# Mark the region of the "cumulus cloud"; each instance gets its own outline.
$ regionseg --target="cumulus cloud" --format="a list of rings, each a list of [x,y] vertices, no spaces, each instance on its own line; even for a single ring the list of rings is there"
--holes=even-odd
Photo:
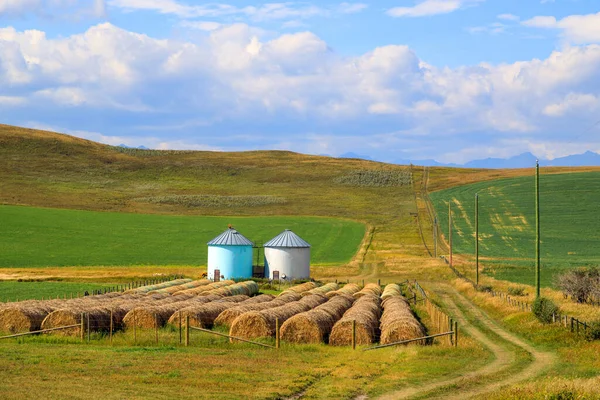
[[[33,113],[60,120],[69,115],[78,117],[83,125],[102,114],[100,125],[121,137],[146,130],[178,132],[171,144],[194,144],[193,137],[201,138],[199,145],[231,150],[242,143],[244,148],[287,147],[301,152],[324,147],[334,154],[359,148],[387,155],[410,147],[414,157],[444,156],[458,161],[467,156],[474,143],[493,149],[502,141],[527,139],[529,143],[565,141],[565,133],[573,130],[573,115],[582,126],[589,126],[598,118],[600,86],[600,45],[572,46],[552,53],[546,58],[507,64],[483,64],[453,68],[438,68],[423,62],[410,47],[399,45],[382,46],[358,56],[344,57],[334,52],[324,40],[309,31],[275,36],[244,24],[218,26],[195,43],[161,39],[127,31],[105,22],[90,28],[83,33],[61,38],[48,38],[41,30],[18,31],[13,28],[0,28],[0,117],[5,119]],[[455,147],[465,147],[465,153],[451,155]],[[17,113],[26,103],[28,112]],[[101,130],[83,126],[87,131]]]
[[[560,30],[563,36],[568,42],[577,44],[596,43],[600,43],[600,12],[595,14],[581,15],[572,15],[558,20],[552,16],[536,16],[528,20],[522,21],[522,24],[529,27]]]
[[[388,10],[387,14],[393,17],[422,17],[450,13],[465,7],[471,6],[479,2],[486,1],[484,0],[424,0],[411,7],[395,7]]]
[[[256,21],[280,20],[289,19],[301,19],[318,16],[327,16],[333,13],[356,13],[368,8],[366,4],[344,2],[332,7],[324,7],[302,2],[267,3],[259,6],[248,6],[240,7],[222,3],[211,3],[200,5],[191,5],[175,0],[109,0],[109,5],[127,12],[142,11],[151,11],[163,14],[174,15],[182,19],[205,18],[234,17],[246,18]]]

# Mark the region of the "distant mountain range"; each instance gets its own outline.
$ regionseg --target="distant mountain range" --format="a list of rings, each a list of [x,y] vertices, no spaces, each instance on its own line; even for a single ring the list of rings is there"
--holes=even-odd
[[[529,152],[505,159],[501,158],[489,158],[470,161],[464,164],[446,163],[441,163],[432,159],[417,160],[399,159],[392,161],[393,164],[405,165],[434,166],[466,168],[498,169],[519,168],[527,168],[535,166],[536,159],[540,161],[540,166],[600,166],[600,154],[588,151],[582,154],[572,155],[551,160],[541,159]],[[340,158],[356,158],[368,160],[374,160],[370,157],[352,153],[347,153],[340,156]]]
[[[137,147],[128,146],[124,144],[120,144],[116,147],[129,148],[133,148],[137,149],[148,150],[148,148],[142,145]]]

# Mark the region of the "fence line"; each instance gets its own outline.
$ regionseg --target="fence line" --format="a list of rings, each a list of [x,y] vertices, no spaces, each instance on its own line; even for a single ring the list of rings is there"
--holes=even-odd
[[[449,332],[446,332],[427,336],[419,338],[406,340],[382,345],[375,346],[364,349],[362,351],[366,351],[378,349],[394,346],[411,343],[416,341],[433,339],[434,338],[445,336],[451,336],[455,334],[454,330]],[[455,340],[455,346],[457,342]]]
[[[66,326],[51,328],[42,330],[27,332],[9,335],[0,337],[0,340],[3,339],[13,338],[36,334],[54,331],[63,330],[77,327],[81,327],[81,325],[79,324],[73,324],[75,325],[70,325]]]
[[[407,285],[408,290],[413,294],[413,298],[411,299],[415,305],[419,302],[423,302],[431,321],[432,330],[437,334],[441,336],[447,336],[449,345],[457,346],[458,338],[458,323],[455,321],[430,300],[426,292],[416,280]],[[418,293],[421,297],[421,299],[416,298]],[[452,332],[452,335],[447,335],[448,332]]]

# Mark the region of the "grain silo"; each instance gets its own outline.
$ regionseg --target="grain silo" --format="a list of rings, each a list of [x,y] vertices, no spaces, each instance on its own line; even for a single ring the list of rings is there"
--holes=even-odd
[[[265,265],[265,276],[271,279],[283,279],[287,280],[302,279],[310,279],[310,245],[292,231],[287,229],[279,235],[268,242],[264,245]]]
[[[252,278],[252,265],[253,243],[230,226],[226,231],[208,243],[208,278],[216,281],[224,279],[243,278]]]

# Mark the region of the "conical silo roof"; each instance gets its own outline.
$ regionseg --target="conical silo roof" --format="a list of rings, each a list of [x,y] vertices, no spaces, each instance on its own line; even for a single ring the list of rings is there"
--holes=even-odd
[[[286,230],[265,244],[264,247],[273,247],[296,248],[309,248],[312,246],[289,229]]]
[[[236,230],[232,228],[230,228],[206,244],[210,245],[239,246],[253,246],[253,242],[248,239]]]

